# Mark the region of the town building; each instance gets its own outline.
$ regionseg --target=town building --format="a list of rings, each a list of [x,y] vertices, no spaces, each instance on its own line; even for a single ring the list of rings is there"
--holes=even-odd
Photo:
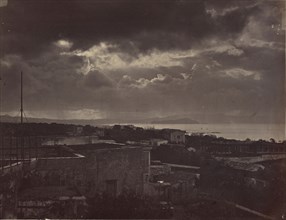
[[[152,146],[159,146],[163,144],[168,144],[168,140],[162,139],[151,139],[150,142]]]
[[[90,196],[94,195],[97,193],[106,193],[115,196],[119,195],[124,192],[133,192],[140,195],[144,194],[144,185],[148,184],[150,168],[150,148],[137,146],[133,146],[121,144],[95,144],[91,145],[85,145],[83,146],[79,145],[69,146],[73,151],[85,156],[85,170],[84,175],[78,185],[79,190],[85,195]]]
[[[243,154],[247,154],[251,155],[258,154],[285,154],[286,150],[286,146],[282,143],[276,143],[262,142],[264,141],[258,142],[260,141],[254,142],[238,142],[229,141],[220,142],[222,141],[218,141],[210,143],[207,145],[202,145],[197,148],[198,151],[214,154],[220,155],[239,154],[237,155]]]
[[[83,145],[90,144],[109,143],[115,143],[115,141],[113,140],[109,140],[99,139],[99,136],[95,135],[92,135],[88,136],[75,136],[67,137],[61,136],[55,137],[51,137],[41,143],[46,146],[46,145],[53,146],[58,145],[56,146],[65,145],[69,146],[72,145]]]
[[[186,141],[185,138],[185,134],[186,132],[181,130],[171,129],[164,129],[162,130],[164,138],[165,138],[170,142],[168,143],[175,144],[180,144],[184,145]]]
[[[49,209],[56,209],[50,218],[78,218],[85,217],[83,212],[79,211],[86,205],[86,198],[91,198],[96,195],[101,194],[107,194],[111,196],[117,196],[126,192],[131,192],[141,196],[146,192],[146,188],[149,183],[150,167],[150,147],[133,146],[124,144],[104,143],[98,143],[94,144],[60,145],[40,146],[31,150],[30,155],[37,157],[14,163],[1,168],[1,185],[5,186],[0,192],[0,205],[1,217],[6,218],[14,218],[18,217],[31,218],[42,216],[46,213],[50,213]],[[67,209],[71,210],[65,212],[65,215],[61,215],[60,209],[55,207],[64,207],[63,210]],[[4,164],[2,160],[0,164]]]

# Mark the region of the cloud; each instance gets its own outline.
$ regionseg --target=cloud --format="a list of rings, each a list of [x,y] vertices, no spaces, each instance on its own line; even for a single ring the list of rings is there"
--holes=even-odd
[[[233,48],[227,51],[228,55],[239,56],[243,54],[244,53],[243,50],[235,48]]]
[[[121,3],[111,2],[86,1],[70,0],[68,3],[64,2],[59,3],[54,1],[40,2],[34,0],[33,3],[27,3],[20,0],[14,0],[6,7],[0,9],[3,16],[3,40],[5,44],[3,48],[4,53],[20,53],[26,56],[39,55],[50,43],[61,39],[65,39],[57,44],[64,43],[63,47],[71,48],[67,41],[72,41],[74,48],[84,50],[103,41],[112,42],[116,44],[122,43],[128,45],[130,40],[142,52],[144,53],[154,49],[163,50],[191,48],[195,44],[214,36],[221,37],[225,35],[229,37],[237,35],[244,27],[248,20],[249,16],[253,13],[255,6],[251,3],[243,7],[232,1],[232,5],[217,17],[210,16],[208,12],[208,5],[210,1],[173,1],[169,0],[162,2],[156,2],[140,0],[136,2],[136,7],[132,0],[125,0]],[[37,43],[37,47],[32,46]],[[214,10],[218,11],[217,7]]]
[[[199,53],[208,54],[222,54],[224,53],[231,56],[240,56],[245,52],[241,49],[240,49],[228,42],[219,42],[216,40],[212,41],[209,42],[211,42],[209,46],[211,47],[204,49]]]
[[[0,0],[0,7],[3,7],[8,5],[8,0]]]
[[[70,49],[73,45],[73,43],[67,40],[62,40],[64,39],[60,40],[59,40],[55,42],[55,45],[60,48],[63,49]]]
[[[261,80],[261,74],[257,73],[259,72],[245,70],[240,68],[235,68],[231,69],[228,69],[224,71],[227,76],[237,79],[247,78],[251,78],[255,80]]]
[[[269,49],[276,50],[285,50],[284,37],[284,31],[282,31],[281,26],[282,17],[283,9],[282,2],[276,2],[266,2],[263,4],[259,4],[260,13],[256,13],[250,16],[247,23],[244,28],[240,36],[236,41],[236,45],[243,47],[253,47]]]
[[[182,75],[184,79],[191,79],[192,75],[193,74],[185,73],[181,73],[181,75]]]
[[[111,79],[102,73],[98,71],[92,71],[87,74],[84,79],[84,85],[92,89],[97,89],[105,87],[112,87],[114,83],[113,82]]]
[[[140,53],[133,56],[125,51],[121,51],[119,46],[114,44],[110,44],[105,42],[101,42],[100,44],[92,46],[92,47],[84,51],[82,50],[76,50],[69,52],[64,52],[60,54],[70,56],[75,56],[84,57],[88,59],[90,70],[94,69],[101,70],[125,69],[128,68],[153,68],[162,67],[183,66],[183,59],[192,57],[196,56],[195,52],[191,50],[182,50],[160,51],[155,49],[146,54]]]
[[[120,117],[139,116],[149,117],[172,114],[185,114],[195,112],[211,115],[233,113],[237,116],[259,110],[260,115],[271,115],[280,111],[284,94],[284,33],[280,30],[279,9],[275,3],[246,1],[166,1],[162,2],[136,1],[136,5],[129,0],[125,0],[120,3],[107,1],[85,1],[71,0],[68,5],[63,1],[58,2],[50,1],[27,3],[18,0],[14,0],[6,7],[0,9],[3,20],[1,28],[3,35],[3,52],[0,58],[2,76],[5,83],[3,90],[3,111],[8,112],[17,111],[19,105],[19,77],[20,71],[24,71],[25,109],[35,115],[40,114],[52,117]]]
[[[24,85],[25,107],[26,111],[33,111],[46,109],[51,111],[57,109],[61,111],[87,106],[88,109],[97,104],[90,103],[90,99],[99,100],[103,102],[100,106],[104,106],[104,99],[101,97],[103,93],[108,94],[112,94],[108,91],[103,92],[99,90],[113,87],[113,82],[109,77],[102,73],[94,70],[85,75],[81,73],[87,64],[84,58],[76,56],[62,56],[52,43],[49,50],[38,57],[31,59],[26,59],[17,55],[8,55],[1,59],[2,78],[5,85],[3,88],[3,102],[2,111],[11,111],[17,109],[19,104],[19,95],[21,94],[14,91],[20,91],[20,72],[23,71],[24,77]]]
[[[94,45],[90,48],[86,50],[77,50],[65,52],[62,52],[61,55],[66,56],[77,56],[85,58],[87,64],[83,71],[84,74],[87,74],[88,72],[93,70],[106,71],[122,69],[131,69],[129,68],[138,69],[146,68],[153,69],[163,67],[167,68],[185,65],[185,60],[199,57],[212,54],[222,54],[224,53],[230,56],[241,56],[244,52],[243,50],[236,47],[227,42],[225,43],[217,42],[216,40],[209,43],[209,48],[199,49],[178,50],[161,51],[157,49],[152,50],[147,53],[141,53],[131,54],[121,49],[120,45],[112,44],[106,42],[102,42],[98,44]],[[134,46],[134,50],[139,49]],[[191,68],[195,68],[195,64],[194,66]]]
[[[138,88],[143,88],[148,86],[152,84],[161,83],[168,83],[173,80],[172,79],[172,78],[166,75],[160,74],[157,75],[157,76],[150,80],[143,78],[141,78],[135,81],[135,84],[130,85]]]

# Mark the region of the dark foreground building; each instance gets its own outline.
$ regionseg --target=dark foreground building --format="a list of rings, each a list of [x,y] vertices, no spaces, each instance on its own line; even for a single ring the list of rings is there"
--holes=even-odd
[[[149,173],[150,156],[149,149],[135,146],[129,146],[118,144],[108,144],[101,143],[97,144],[76,145],[68,146],[42,146],[37,149],[39,157],[14,162],[1,167],[1,197],[1,218],[38,218],[42,217],[49,218],[82,218],[86,217],[87,205],[87,199],[99,194],[106,194],[112,197],[118,196],[124,192],[131,192],[138,195],[144,195],[144,185],[148,183]]]

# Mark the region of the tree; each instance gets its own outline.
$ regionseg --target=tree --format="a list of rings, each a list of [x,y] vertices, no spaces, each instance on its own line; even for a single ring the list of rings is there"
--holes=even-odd
[[[271,138],[270,139],[271,144],[272,143],[276,143],[275,139]]]

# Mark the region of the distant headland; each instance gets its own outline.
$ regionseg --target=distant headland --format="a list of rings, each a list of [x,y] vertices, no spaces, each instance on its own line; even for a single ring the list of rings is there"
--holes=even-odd
[[[199,122],[195,120],[188,118],[180,118],[178,119],[162,119],[154,120],[150,123],[155,124],[199,124]]]

